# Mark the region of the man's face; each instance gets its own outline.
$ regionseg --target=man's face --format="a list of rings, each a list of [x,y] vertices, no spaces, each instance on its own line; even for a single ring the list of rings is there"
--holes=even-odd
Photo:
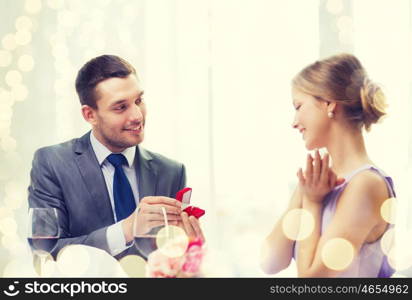
[[[92,109],[93,118],[92,123],[94,132],[97,139],[113,152],[120,152],[129,147],[135,146],[143,141],[144,137],[144,129],[146,113],[146,108],[143,99],[143,90],[139,81],[135,75],[132,74],[124,78],[109,78],[99,83],[95,88],[97,109]]]

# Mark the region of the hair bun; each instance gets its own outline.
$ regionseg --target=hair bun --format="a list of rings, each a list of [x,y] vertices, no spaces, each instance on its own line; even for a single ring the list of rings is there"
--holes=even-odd
[[[366,130],[370,130],[371,125],[378,122],[380,118],[386,114],[385,110],[387,106],[385,100],[385,96],[383,92],[379,86],[367,78],[365,78],[362,86],[360,90],[360,95],[363,112],[363,122]]]
[[[340,104],[342,108],[342,119],[355,128],[360,130],[364,126],[368,132],[372,124],[378,122],[380,118],[386,114],[385,111],[386,106],[384,94],[380,87],[369,79],[367,74],[361,63],[354,55],[343,53],[321,60],[315,62],[301,70],[293,79],[293,85],[298,88],[303,92],[313,96],[319,100],[333,100]]]

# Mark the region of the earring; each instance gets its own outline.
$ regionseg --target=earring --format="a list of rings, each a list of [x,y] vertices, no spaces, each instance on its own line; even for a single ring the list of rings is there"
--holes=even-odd
[[[334,117],[334,113],[335,112],[332,111],[328,112],[328,117],[331,119],[335,118]]]

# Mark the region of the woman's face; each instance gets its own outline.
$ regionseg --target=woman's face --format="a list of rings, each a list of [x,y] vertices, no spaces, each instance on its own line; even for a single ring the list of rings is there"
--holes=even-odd
[[[292,127],[299,130],[305,142],[305,145],[308,150],[312,150],[317,148],[321,148],[326,146],[330,130],[331,120],[328,116],[328,102],[319,100],[312,96],[301,91],[293,86],[292,91],[293,104],[295,109],[295,116]]]

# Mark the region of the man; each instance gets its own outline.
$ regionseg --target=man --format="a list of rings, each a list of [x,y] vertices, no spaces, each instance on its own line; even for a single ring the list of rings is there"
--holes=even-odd
[[[64,143],[39,149],[34,155],[29,192],[29,207],[53,207],[57,209],[60,229],[60,238],[52,253],[54,257],[65,246],[71,244],[82,244],[103,249],[118,259],[128,254],[138,254],[136,247],[132,247],[134,234],[142,234],[161,224],[163,219],[160,207],[164,207],[169,224],[182,226],[190,237],[203,237],[198,220],[181,212],[181,203],[173,199],[178,191],[184,187],[186,182],[185,169],[183,165],[158,154],[145,150],[139,144],[144,140],[146,109],[143,97],[144,92],[135,70],[128,62],[116,56],[110,55],[103,55],[90,60],[79,70],[76,81],[76,90],[80,99],[82,114],[85,120],[91,124],[92,130],[81,137]]]

